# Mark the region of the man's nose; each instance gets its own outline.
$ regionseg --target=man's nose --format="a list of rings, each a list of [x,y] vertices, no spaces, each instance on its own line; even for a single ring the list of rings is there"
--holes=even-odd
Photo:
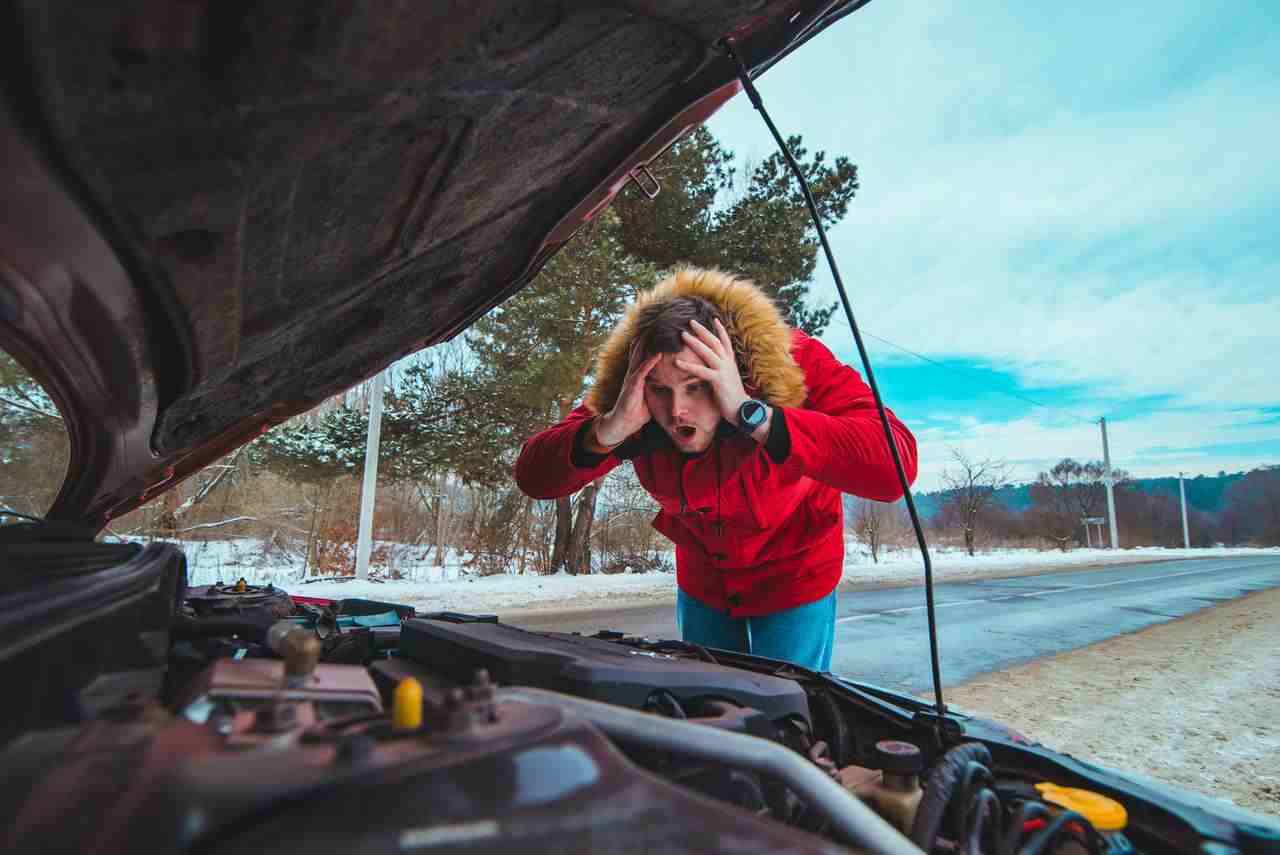
[[[689,399],[687,395],[679,390],[673,391],[671,402],[671,416],[673,421],[680,420],[688,415],[688,409]]]

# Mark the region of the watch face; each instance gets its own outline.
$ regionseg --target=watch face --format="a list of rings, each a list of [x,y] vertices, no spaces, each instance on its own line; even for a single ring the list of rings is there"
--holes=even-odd
[[[756,400],[750,400],[742,404],[739,411],[739,419],[743,426],[750,429],[760,426],[764,422],[766,411],[764,404]]]

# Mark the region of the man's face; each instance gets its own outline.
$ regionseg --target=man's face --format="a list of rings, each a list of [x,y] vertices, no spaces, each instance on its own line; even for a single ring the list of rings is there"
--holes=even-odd
[[[687,347],[677,353],[664,354],[648,375],[645,382],[644,399],[652,417],[669,435],[680,451],[691,453],[703,451],[710,447],[721,418],[718,406],[709,384],[677,367],[674,362],[678,359],[687,363],[701,364],[701,358]]]

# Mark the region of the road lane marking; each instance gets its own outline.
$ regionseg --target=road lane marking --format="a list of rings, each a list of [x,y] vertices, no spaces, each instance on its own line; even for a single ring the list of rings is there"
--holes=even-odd
[[[924,609],[924,606],[913,606],[885,610],[848,616],[836,619],[836,623],[878,617],[886,615],[908,613]],[[955,606],[985,603],[990,601],[986,599],[971,599],[973,600],[953,601],[935,604],[935,609]]]
[[[1190,575],[1222,572],[1222,567],[1214,569],[1198,569],[1160,576],[1124,579],[1107,582],[1055,588],[1040,591],[1017,594],[1004,594],[994,597],[939,603],[935,603],[935,609],[953,606],[1001,602],[1014,598],[1030,598],[1062,593],[1120,585],[1172,579]],[[835,620],[836,624],[927,610],[927,604],[845,616]],[[1266,562],[1259,564],[1251,564],[1239,569],[1261,566],[1267,566],[1272,562]]]

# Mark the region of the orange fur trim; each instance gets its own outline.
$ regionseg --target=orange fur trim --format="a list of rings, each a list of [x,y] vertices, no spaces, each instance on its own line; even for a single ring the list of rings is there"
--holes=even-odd
[[[617,400],[626,374],[630,345],[633,337],[636,316],[642,307],[684,296],[701,297],[716,305],[726,320],[729,334],[740,354],[746,370],[744,383],[752,393],[774,406],[800,406],[807,396],[803,371],[791,355],[792,331],[771,299],[750,281],[715,270],[684,268],[675,271],[651,290],[641,294],[619,322],[597,355],[594,373],[596,382],[586,396],[585,405],[594,413],[608,412]]]

